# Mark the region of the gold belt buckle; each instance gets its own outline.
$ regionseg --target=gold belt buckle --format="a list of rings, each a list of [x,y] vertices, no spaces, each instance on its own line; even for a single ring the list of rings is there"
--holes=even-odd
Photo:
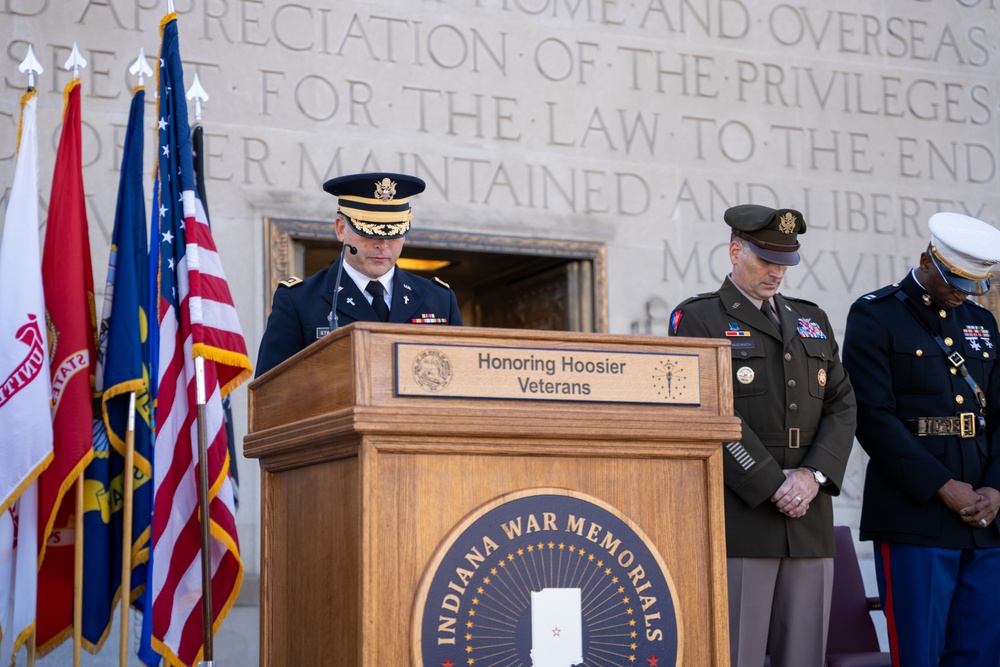
[[[788,428],[788,447],[794,449],[800,448],[800,428]],[[970,415],[973,413],[969,413]]]
[[[970,438],[976,436],[976,423],[975,414],[971,412],[961,413],[958,416],[960,420],[960,438]]]

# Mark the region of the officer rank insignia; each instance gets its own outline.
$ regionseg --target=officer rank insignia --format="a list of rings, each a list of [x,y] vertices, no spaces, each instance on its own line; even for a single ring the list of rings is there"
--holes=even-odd
[[[993,348],[990,335],[990,331],[986,328],[980,325],[965,325],[963,328],[963,333],[971,348],[979,352],[983,344],[989,348]]]
[[[817,323],[812,322],[811,318],[798,318],[797,334],[802,338],[808,338],[825,339],[828,338]]]

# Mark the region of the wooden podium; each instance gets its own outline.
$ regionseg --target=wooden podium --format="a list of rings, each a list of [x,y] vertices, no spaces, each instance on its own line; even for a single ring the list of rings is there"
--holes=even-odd
[[[730,351],[726,341],[367,323],[355,323],[331,334],[249,385],[249,432],[244,441],[245,456],[259,459],[261,470],[261,665],[439,666],[422,659],[430,638],[461,657],[438,662],[466,666],[533,664],[529,661],[492,659],[484,649],[489,603],[506,563],[523,580],[554,580],[579,581],[585,599],[600,576],[619,586],[611,603],[639,641],[652,638],[646,653],[606,657],[586,664],[717,666],[729,664],[721,444],[740,438],[740,424],[732,414]],[[513,522],[483,527],[509,500],[530,501],[540,498],[580,502],[612,517],[616,531],[592,519],[585,525],[580,512],[524,512],[526,531],[552,529],[522,549],[507,548]],[[676,620],[675,664],[649,656],[663,651],[660,610],[670,603]],[[647,589],[658,562],[671,595],[651,598]],[[531,617],[513,622],[508,633],[529,636]],[[634,548],[619,539],[631,529],[646,544]],[[594,630],[586,630],[589,649],[604,650]],[[471,534],[484,549],[456,546]],[[435,574],[450,580],[446,590],[435,589]],[[517,562],[534,563],[535,575]],[[457,552],[460,566],[447,564]],[[635,557],[648,547],[646,560]]]

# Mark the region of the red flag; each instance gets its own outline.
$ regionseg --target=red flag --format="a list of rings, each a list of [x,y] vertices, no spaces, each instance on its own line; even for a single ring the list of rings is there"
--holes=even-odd
[[[93,280],[82,174],[80,88],[78,79],[66,86],[63,128],[55,164],[42,261],[42,273],[47,315],[46,321],[52,382],[52,400],[54,460],[40,477],[39,529],[41,549],[38,591],[36,645],[42,655],[59,645],[72,632],[75,496],[72,487],[92,458],[93,400],[94,364],[96,360],[96,323]]]

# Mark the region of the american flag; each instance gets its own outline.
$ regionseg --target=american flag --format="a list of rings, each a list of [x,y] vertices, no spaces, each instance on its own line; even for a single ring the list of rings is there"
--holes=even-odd
[[[234,603],[241,584],[243,570],[238,541],[221,398],[252,374],[233,301],[195,186],[189,127],[175,13],[163,19],[158,79],[158,182],[157,241],[159,245],[159,369],[155,416],[152,587],[152,643],[171,665],[192,665],[203,658],[201,556],[198,492],[198,458],[195,355],[203,357],[206,403],[209,494],[212,619],[213,634]]]

